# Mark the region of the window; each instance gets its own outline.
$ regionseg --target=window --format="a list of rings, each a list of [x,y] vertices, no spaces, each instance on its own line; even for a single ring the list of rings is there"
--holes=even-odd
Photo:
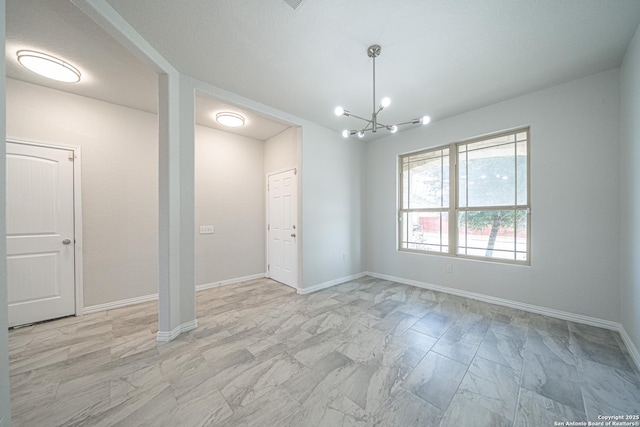
[[[398,228],[399,250],[430,253],[529,264],[530,219],[529,184],[529,129],[525,128],[400,156],[399,203]]]

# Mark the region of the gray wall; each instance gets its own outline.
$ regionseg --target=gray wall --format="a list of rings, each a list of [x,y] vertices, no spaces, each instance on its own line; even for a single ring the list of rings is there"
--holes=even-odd
[[[286,130],[265,141],[264,166],[265,175],[274,172],[279,172],[294,167],[299,167],[299,143],[301,128],[291,127]]]
[[[619,322],[619,232],[620,199],[619,194],[619,81],[618,70],[611,70],[467,113],[370,143],[367,147],[366,230],[364,241],[366,268],[374,272],[584,315]],[[402,153],[445,144],[523,125],[531,125],[531,198],[532,202],[531,245],[531,266],[510,265],[401,252],[396,251],[397,156]],[[447,274],[444,267],[448,263],[453,264],[453,273]]]
[[[84,307],[158,293],[158,128],[156,115],[7,78],[7,136],[14,139],[80,146],[82,150],[82,199],[83,219]]]
[[[264,168],[265,142],[201,126],[196,126],[195,133],[196,149],[195,164],[196,183],[195,187],[196,229],[195,247],[196,259],[196,285],[206,284],[258,274],[265,274],[265,175]],[[199,234],[200,225],[212,225],[216,228],[214,234]]]
[[[80,146],[82,150],[82,192],[84,256],[84,303],[85,307],[158,293],[158,124],[156,115],[7,78],[7,133],[9,138],[55,144]],[[264,273],[265,143],[197,125],[195,131],[196,149],[196,233],[195,240],[196,284],[204,284],[256,274]],[[198,234],[200,225],[215,225],[214,235]],[[271,154],[271,162],[278,162],[278,156],[286,154],[285,146]]]
[[[302,288],[314,286],[359,273],[363,271],[361,246],[362,232],[361,226],[363,219],[362,208],[364,160],[364,143],[353,139],[345,140],[339,133],[314,125],[305,125],[302,129],[302,212],[303,265]]]
[[[621,230],[620,234],[621,242],[620,260],[621,276],[621,321],[625,329],[637,348],[640,349],[640,230],[638,223],[640,217],[640,80],[640,26],[628,49],[621,70],[621,148],[620,191],[622,207],[621,212]]]

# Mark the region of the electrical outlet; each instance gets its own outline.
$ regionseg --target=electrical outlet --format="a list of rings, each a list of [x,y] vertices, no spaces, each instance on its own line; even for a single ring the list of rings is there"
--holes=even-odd
[[[453,265],[451,264],[446,264],[445,269],[446,273],[453,273]]]
[[[214,234],[214,226],[212,225],[209,225],[205,226],[200,226],[200,234]]]

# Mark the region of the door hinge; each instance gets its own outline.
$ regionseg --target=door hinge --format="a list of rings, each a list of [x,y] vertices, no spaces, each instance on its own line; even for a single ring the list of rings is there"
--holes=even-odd
[[[270,231],[270,224],[268,224],[268,231]]]
[[[68,156],[68,160],[73,161],[74,161],[75,157],[74,153],[70,153]]]
[[[268,264],[268,271],[270,271],[270,264]]]

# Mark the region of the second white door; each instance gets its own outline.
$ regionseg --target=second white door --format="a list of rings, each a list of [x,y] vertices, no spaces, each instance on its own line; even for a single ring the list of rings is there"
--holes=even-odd
[[[6,167],[7,185],[6,225],[7,231],[8,307],[9,327],[75,314],[74,189],[73,151],[16,143],[7,143]]]
[[[291,170],[268,176],[268,269],[269,277],[277,281],[297,289],[298,281],[298,252],[297,239],[299,232],[297,225],[298,210],[297,197],[297,181],[296,170]]]

